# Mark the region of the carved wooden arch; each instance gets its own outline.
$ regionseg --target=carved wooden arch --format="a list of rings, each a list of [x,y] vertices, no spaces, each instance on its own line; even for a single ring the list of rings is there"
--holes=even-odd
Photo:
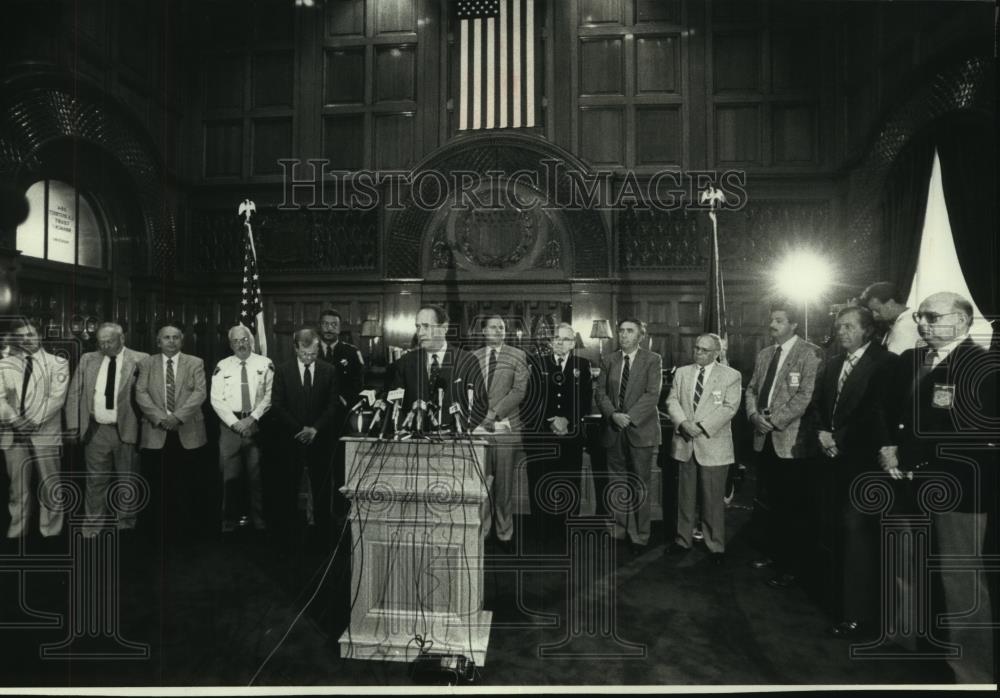
[[[877,232],[877,205],[884,181],[895,159],[916,134],[937,119],[956,112],[984,110],[994,114],[996,106],[996,75],[994,59],[980,54],[947,59],[926,72],[930,75],[914,88],[906,100],[889,114],[877,132],[862,164],[854,170],[849,181],[847,210],[853,212],[849,226],[853,239],[873,241]]]
[[[489,171],[500,171],[510,175],[516,172],[526,173],[525,180],[534,175],[539,183],[546,183],[536,195],[554,205],[550,214],[559,221],[557,227],[569,233],[566,237],[572,246],[572,269],[568,271],[573,278],[600,278],[609,277],[612,257],[609,242],[610,238],[603,219],[597,211],[583,208],[555,207],[556,202],[570,202],[572,188],[577,181],[575,173],[589,174],[590,170],[583,162],[568,152],[539,137],[517,134],[500,134],[490,133],[458,137],[427,157],[411,171],[418,186],[437,187],[439,183],[418,175],[431,171],[440,172],[449,182],[461,171],[473,172],[486,178]],[[403,202],[403,208],[392,217],[386,235],[386,276],[390,278],[421,278],[422,243],[430,239],[428,230],[438,210],[426,210],[415,204],[413,192],[409,192]],[[435,194],[427,193],[423,200],[432,200]],[[553,163],[561,163],[557,169]]]
[[[172,193],[163,189],[163,166],[156,147],[143,125],[124,107],[100,88],[84,79],[53,71],[36,71],[18,75],[6,81],[0,101],[0,176],[10,184],[23,186],[39,175],[46,175],[55,153],[72,151],[84,168],[89,165],[109,177],[104,193],[114,211],[108,242],[115,250],[116,270],[147,274],[156,269],[173,270],[176,229],[173,205],[163,206]]]

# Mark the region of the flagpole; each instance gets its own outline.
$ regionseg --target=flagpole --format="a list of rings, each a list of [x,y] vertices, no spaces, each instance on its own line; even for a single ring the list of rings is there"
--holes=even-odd
[[[712,307],[707,309],[706,320],[706,331],[717,333],[722,340],[722,345],[719,357],[719,362],[728,366],[727,347],[728,341],[724,316],[725,302],[720,263],[716,206],[721,202],[725,202],[725,196],[722,191],[710,186],[702,192],[698,201],[709,204],[709,217],[712,223],[712,242],[709,269],[709,300]],[[713,317],[718,327],[709,326]]]
[[[244,278],[244,296],[248,288],[245,284],[252,284],[254,296],[259,300],[259,307],[254,314],[252,326],[256,329],[257,352],[263,356],[267,356],[267,349],[266,332],[263,319],[263,302],[260,297],[259,278],[257,267],[257,257],[250,218],[256,210],[255,203],[246,198],[238,207],[238,214],[245,216],[244,225],[254,270],[252,278]]]

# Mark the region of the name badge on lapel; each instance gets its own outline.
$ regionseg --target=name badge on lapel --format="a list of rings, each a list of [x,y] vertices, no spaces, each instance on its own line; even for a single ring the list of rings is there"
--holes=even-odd
[[[954,405],[955,393],[955,386],[944,384],[934,384],[932,400],[932,406],[939,409],[952,409]]]
[[[789,372],[789,383],[790,387],[795,388],[799,387],[801,382],[801,372]]]
[[[723,396],[721,390],[713,390],[712,393],[713,404],[718,406],[723,404]]]

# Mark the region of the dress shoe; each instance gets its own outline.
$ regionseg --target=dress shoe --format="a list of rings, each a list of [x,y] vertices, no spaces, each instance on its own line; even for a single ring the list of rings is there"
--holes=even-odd
[[[667,547],[666,551],[668,555],[678,555],[685,554],[690,552],[690,548],[686,547],[675,542],[673,542]]]
[[[861,632],[861,627],[859,623],[855,621],[842,621],[829,628],[828,633],[834,637],[847,639],[858,636]]]
[[[709,552],[709,558],[712,564],[716,566],[720,566],[724,564],[726,558],[724,552]]]
[[[749,563],[749,566],[754,569],[763,569],[769,567],[773,565],[773,559],[766,557],[762,558],[756,559]]]
[[[788,573],[782,573],[768,580],[767,584],[773,588],[783,589],[794,585],[797,580],[796,576]]]
[[[704,537],[702,530],[699,528],[695,528],[692,532],[692,538],[696,541],[703,541]]]

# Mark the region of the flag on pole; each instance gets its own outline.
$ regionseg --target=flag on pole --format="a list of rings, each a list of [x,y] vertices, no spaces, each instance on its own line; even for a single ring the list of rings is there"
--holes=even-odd
[[[537,76],[535,69],[537,31],[534,0],[456,0],[456,14],[459,24],[459,97],[458,104],[459,130],[533,127],[538,124]]]
[[[246,216],[245,224],[243,270],[241,289],[241,303],[239,319],[239,324],[248,327],[255,337],[257,352],[263,356],[267,356],[267,347],[261,290],[258,267],[252,228],[249,221],[251,214],[256,210],[253,201],[246,200],[239,206],[239,213]]]
[[[722,340],[722,349],[719,356],[720,363],[728,366],[727,349],[726,312],[723,279],[720,265],[717,222],[715,207],[719,202],[724,202],[724,196],[722,192],[711,187],[701,194],[701,203],[707,203],[711,206],[709,216],[712,222],[710,258],[708,270],[708,284],[704,328],[705,332],[711,332],[717,334]]]

